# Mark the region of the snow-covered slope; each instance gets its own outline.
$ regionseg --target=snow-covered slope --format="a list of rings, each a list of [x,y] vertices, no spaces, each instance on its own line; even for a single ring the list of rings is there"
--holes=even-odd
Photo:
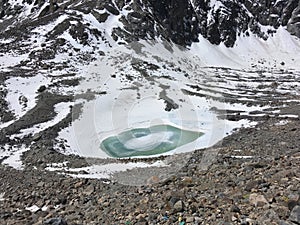
[[[107,157],[99,148],[102,139],[113,133],[117,133],[129,128],[165,122],[176,126],[206,132],[198,141],[175,151],[185,152],[215,144],[236,128],[253,124],[263,116],[281,116],[280,108],[299,100],[300,43],[296,29],[299,25],[297,18],[299,6],[293,1],[271,1],[269,6],[263,5],[261,1],[203,1],[199,0],[165,1],[66,1],[9,1],[1,1],[0,47],[1,99],[0,129],[1,159],[20,149],[37,147],[88,156]],[[268,8],[267,14],[260,15],[263,8]]]

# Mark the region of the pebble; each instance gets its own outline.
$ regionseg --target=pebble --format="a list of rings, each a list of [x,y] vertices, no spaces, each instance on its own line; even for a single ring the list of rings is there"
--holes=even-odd
[[[194,221],[194,217],[187,217],[186,220],[187,223],[190,223]]]
[[[179,212],[183,211],[184,204],[183,203],[180,199],[179,201],[178,201],[174,204],[173,208],[175,212]]]
[[[47,225],[68,225],[66,221],[63,219],[59,217],[57,218],[51,218],[45,221],[44,224]]]
[[[94,186],[92,185],[87,186],[84,190],[83,193],[83,194],[87,195],[91,195],[94,191]]]
[[[290,215],[289,220],[297,224],[300,224],[300,206],[298,205],[294,207]]]
[[[267,204],[268,204],[268,202],[264,196],[262,195],[260,195],[256,193],[251,193],[253,194],[250,194],[249,198],[249,202],[253,205],[257,207],[262,207]]]
[[[240,213],[240,208],[238,206],[234,205],[231,207],[231,212],[235,212]]]

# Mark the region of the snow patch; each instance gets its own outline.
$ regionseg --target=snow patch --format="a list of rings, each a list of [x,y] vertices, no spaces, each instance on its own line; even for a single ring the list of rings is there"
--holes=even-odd
[[[289,34],[287,30],[283,27],[279,27],[275,33],[265,41],[259,38],[254,34],[250,32],[250,37],[244,37],[242,36],[238,37],[234,47],[232,48],[228,48],[223,44],[217,45],[213,45],[207,40],[200,35],[199,38],[199,43],[193,43],[190,49],[190,52],[201,59],[207,66],[234,68],[239,69],[254,68],[259,69],[274,68],[283,69],[287,68],[296,70],[300,70],[300,63],[295,63],[300,61],[300,55],[298,54],[300,50],[300,42],[298,38]],[[280,64],[284,61],[284,65]]]
[[[16,66],[16,65],[20,64],[23,60],[28,58],[28,54],[18,55],[11,53],[6,53],[5,55],[0,57],[0,68],[1,70],[8,69],[10,67]]]
[[[41,35],[39,36],[44,36],[49,33],[48,32],[53,30],[57,25],[61,23],[68,18],[69,18],[69,16],[65,14],[60,16],[56,19],[56,20],[52,22],[47,24],[48,25],[43,25],[32,30],[32,32]]]
[[[160,161],[153,163],[114,163],[102,165],[93,165],[86,167],[77,168],[59,167],[54,167],[53,165],[49,164],[45,169],[49,171],[56,171],[63,174],[78,178],[84,178],[105,179],[109,179],[113,173],[120,172],[136,168],[160,167],[164,167],[167,166],[164,162]],[[82,171],[85,171],[85,173],[81,174]]]
[[[57,114],[52,120],[42,123],[34,125],[33,127],[20,130],[20,132],[19,134],[11,135],[10,138],[11,140],[17,137],[18,138],[23,138],[23,137],[31,134],[32,135],[36,134],[45,130],[57,124],[67,116],[70,112],[70,106],[73,104],[69,102],[62,102],[57,104],[54,107],[54,112],[58,113]]]
[[[5,158],[2,162],[3,165],[7,165],[14,168],[18,170],[22,170],[23,169],[23,165],[20,156],[25,152],[29,150],[30,149],[24,146],[25,145],[17,146],[8,146],[7,144],[6,149],[6,151],[2,152],[0,150],[0,158]]]
[[[0,202],[3,201],[5,201],[4,195],[6,194],[4,193],[0,193]]]
[[[42,85],[46,85],[50,83],[49,79],[44,76],[45,75],[39,74],[37,76],[33,77],[12,77],[5,81],[5,85],[8,91],[6,98],[6,100],[9,104],[9,109],[16,115],[17,119],[23,116],[24,115],[31,109],[36,105],[36,97],[38,96],[37,92],[38,88]]]

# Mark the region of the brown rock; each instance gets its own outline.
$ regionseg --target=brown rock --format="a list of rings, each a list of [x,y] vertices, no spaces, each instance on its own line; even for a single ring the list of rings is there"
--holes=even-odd
[[[92,185],[87,186],[84,190],[83,193],[83,194],[87,195],[91,195],[94,191],[94,186]]]
[[[174,205],[173,208],[175,212],[179,212],[183,211],[184,205],[182,201],[181,200],[177,201]]]
[[[257,207],[262,207],[267,204],[268,204],[267,200],[266,199],[263,195],[260,195],[256,193],[251,193],[253,194],[250,194],[249,198],[249,202],[253,205]]]

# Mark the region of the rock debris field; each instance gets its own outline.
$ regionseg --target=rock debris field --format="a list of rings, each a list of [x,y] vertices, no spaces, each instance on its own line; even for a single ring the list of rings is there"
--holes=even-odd
[[[211,148],[197,151],[191,154],[189,161],[178,173],[160,182],[141,186],[130,186],[104,179],[71,178],[52,172],[39,169],[44,164],[38,162],[27,167],[22,171],[1,165],[0,186],[0,212],[1,224],[147,224],[272,224],[295,225],[300,223],[300,209],[299,194],[300,186],[299,119],[285,119],[286,122],[279,125],[277,120],[268,117],[265,122],[251,128],[243,128],[239,131],[225,138],[220,146],[217,145]],[[64,156],[52,151],[52,158],[67,160],[76,164],[84,163],[81,158]],[[204,154],[209,154],[215,155],[210,162],[203,162]],[[295,108],[294,114],[300,111]]]

